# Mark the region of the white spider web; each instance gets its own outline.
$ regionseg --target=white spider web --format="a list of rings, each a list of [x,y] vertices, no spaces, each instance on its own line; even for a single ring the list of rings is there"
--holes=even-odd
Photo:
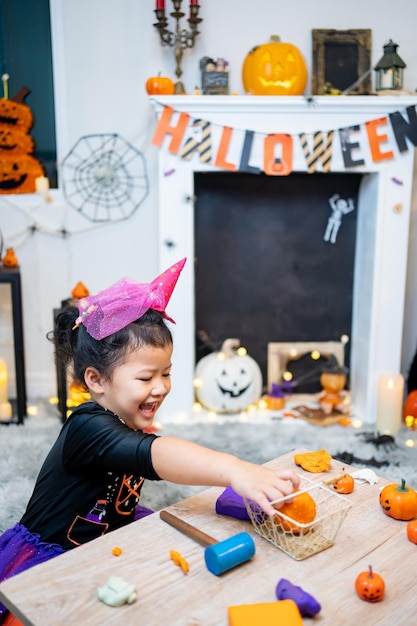
[[[106,222],[126,220],[134,213],[148,194],[149,186],[145,160],[142,154],[128,142],[117,134],[86,135],[80,138],[62,162],[62,170],[63,192],[68,204],[92,222]]]

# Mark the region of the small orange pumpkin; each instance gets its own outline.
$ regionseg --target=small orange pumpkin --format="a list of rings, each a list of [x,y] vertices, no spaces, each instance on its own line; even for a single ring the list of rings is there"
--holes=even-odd
[[[380,601],[383,599],[385,588],[385,583],[382,577],[377,573],[373,572],[372,567],[369,565],[369,570],[360,573],[357,577],[355,583],[355,588],[358,595],[362,600],[373,603]]]
[[[406,484],[405,480],[401,478],[401,484],[389,484],[382,489],[379,496],[379,502],[385,514],[395,519],[407,521],[417,517],[417,492]]]
[[[307,65],[301,52],[294,44],[281,42],[279,36],[273,35],[270,42],[253,48],[245,58],[242,70],[242,79],[244,88],[247,93],[255,95],[303,95],[307,80]]]
[[[4,266],[10,269],[18,266],[19,262],[16,256],[13,248],[8,248],[5,255],[2,260]]]
[[[354,488],[354,478],[350,474],[346,474],[341,478],[334,484],[334,489],[339,493],[344,494],[348,494],[353,492]]]
[[[275,523],[279,524],[284,531],[293,533],[294,534],[300,534],[300,529],[298,525],[291,522],[284,518],[279,514],[284,514],[300,524],[307,524],[313,521],[316,516],[316,505],[314,500],[310,494],[306,492],[300,492],[299,494],[294,496],[293,500],[285,502],[274,518]]]
[[[406,527],[407,536],[408,540],[413,543],[417,545],[417,520],[412,520],[407,523],[407,529]]]
[[[174,94],[175,88],[174,82],[168,77],[161,76],[159,72],[158,76],[150,77],[146,82],[146,90],[148,94],[153,95],[170,95]]]

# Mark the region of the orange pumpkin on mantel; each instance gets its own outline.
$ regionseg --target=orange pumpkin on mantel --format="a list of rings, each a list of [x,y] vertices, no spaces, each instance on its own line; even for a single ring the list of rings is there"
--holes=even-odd
[[[254,47],[245,58],[242,70],[242,79],[244,88],[247,93],[254,95],[303,95],[307,80],[307,68],[305,60],[300,50],[294,44],[281,42],[279,36],[273,35],[269,43]]]
[[[161,76],[159,72],[158,76],[150,77],[146,82],[146,90],[148,94],[153,95],[170,95],[174,94],[175,88],[174,82],[168,77]]]

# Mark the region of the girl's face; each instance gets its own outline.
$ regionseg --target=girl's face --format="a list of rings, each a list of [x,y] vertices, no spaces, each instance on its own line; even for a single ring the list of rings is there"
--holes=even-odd
[[[160,406],[171,389],[171,381],[170,376],[171,368],[172,346],[156,347],[145,345],[128,354],[124,363],[114,369],[111,381],[101,381],[102,392],[98,400],[99,404],[113,412],[126,423],[128,427],[134,430],[145,430],[151,427],[157,410]]]

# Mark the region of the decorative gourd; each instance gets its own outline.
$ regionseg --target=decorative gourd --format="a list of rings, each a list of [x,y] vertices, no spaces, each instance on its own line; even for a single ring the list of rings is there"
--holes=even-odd
[[[307,67],[303,55],[297,47],[290,43],[282,43],[277,35],[273,35],[270,42],[253,48],[245,58],[242,70],[242,79],[244,88],[247,93],[255,95],[303,95],[307,80]]]
[[[407,529],[406,527],[407,536],[408,540],[413,543],[417,545],[417,520],[412,520],[407,523]]]
[[[355,588],[358,595],[362,600],[373,603],[380,601],[383,599],[385,588],[385,583],[382,577],[377,573],[373,572],[372,567],[369,565],[369,570],[360,573],[357,577],[355,583]]]
[[[346,474],[341,478],[333,485],[335,490],[339,493],[344,494],[349,494],[353,492],[354,488],[354,478],[350,474]]]
[[[203,357],[197,364],[195,370],[195,381],[196,399],[206,408],[221,413],[232,413],[244,410],[251,404],[255,402],[260,398],[262,390],[262,373],[256,361],[249,356],[244,348],[240,347],[240,339],[226,339],[223,343],[220,352],[215,352]]]
[[[295,524],[282,517],[280,514],[284,514],[288,517],[301,524],[307,524],[313,521],[316,515],[316,505],[314,500],[310,494],[306,492],[300,492],[299,495],[295,495],[292,501],[285,502],[274,518],[275,523],[279,524],[284,531],[296,534],[300,534],[300,528]]]
[[[158,76],[150,77],[146,82],[146,90],[148,94],[153,95],[170,95],[174,94],[175,88],[174,82],[168,77],[161,76],[159,72]]]
[[[5,255],[2,260],[4,266],[10,269],[18,266],[19,262],[16,256],[13,248],[8,248]]]
[[[405,480],[401,479],[401,484],[389,484],[382,489],[379,496],[379,501],[385,514],[395,519],[407,521],[417,517],[417,492],[413,489],[405,484]]]

